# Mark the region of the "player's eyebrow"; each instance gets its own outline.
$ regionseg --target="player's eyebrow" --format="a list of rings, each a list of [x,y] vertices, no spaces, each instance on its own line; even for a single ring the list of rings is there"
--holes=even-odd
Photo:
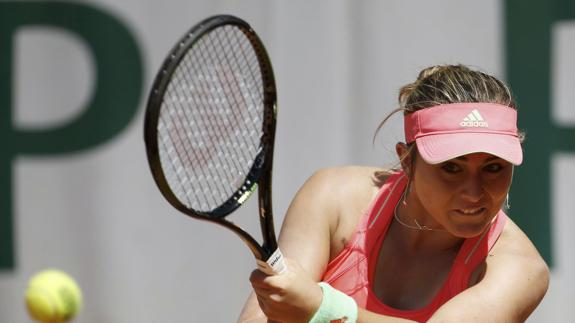
[[[500,159],[500,157],[494,156],[490,156],[485,159],[484,162],[489,162],[495,160]],[[463,161],[468,161],[468,158],[465,156],[458,156],[460,157],[456,157],[455,159]]]

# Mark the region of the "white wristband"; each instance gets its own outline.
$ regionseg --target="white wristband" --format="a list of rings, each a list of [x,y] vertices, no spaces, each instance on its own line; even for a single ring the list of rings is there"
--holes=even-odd
[[[357,321],[358,311],[357,305],[354,299],[324,282],[321,282],[317,284],[322,288],[323,294],[322,302],[318,310],[310,320],[309,323],[331,323],[329,322],[354,323]]]

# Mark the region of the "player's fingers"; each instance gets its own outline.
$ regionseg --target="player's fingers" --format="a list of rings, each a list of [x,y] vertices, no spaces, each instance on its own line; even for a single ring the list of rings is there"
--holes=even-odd
[[[266,299],[265,295],[261,295],[256,292],[257,300],[258,303],[261,310],[265,313],[267,308]]]
[[[276,314],[277,308],[276,309],[277,303],[274,299],[274,294],[267,291],[255,291],[257,300],[260,308],[263,313],[269,318],[273,318],[277,316]]]
[[[252,272],[249,279],[251,283],[254,288],[265,289],[271,289],[273,288],[270,284],[269,278],[271,277],[261,271],[257,269],[253,271]]]

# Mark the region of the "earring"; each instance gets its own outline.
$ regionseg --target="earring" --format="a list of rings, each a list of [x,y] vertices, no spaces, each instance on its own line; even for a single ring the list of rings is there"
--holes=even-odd
[[[406,188],[403,194],[401,203],[402,203],[403,206],[407,206],[406,197],[409,192],[410,192],[411,186],[411,180],[412,179],[408,178],[408,182],[406,186]]]
[[[508,211],[510,209],[509,198],[509,194],[507,194],[505,201],[505,207]]]

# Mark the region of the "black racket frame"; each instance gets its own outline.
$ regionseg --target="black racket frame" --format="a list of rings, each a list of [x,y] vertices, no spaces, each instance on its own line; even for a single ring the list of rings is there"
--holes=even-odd
[[[261,260],[266,261],[277,248],[273,219],[272,204],[272,171],[277,109],[277,95],[273,70],[268,54],[263,44],[258,36],[248,23],[237,17],[229,15],[217,15],[205,19],[190,29],[173,47],[165,59],[153,82],[147,104],[144,123],[144,138],[147,156],[152,175],[159,189],[167,201],[174,207],[183,213],[193,218],[212,222],[223,226],[235,232],[248,246],[256,258]],[[250,170],[244,180],[244,184],[223,204],[209,212],[193,210],[180,202],[169,186],[161,166],[157,136],[157,126],[164,95],[173,74],[181,61],[196,42],[211,31],[226,25],[230,25],[238,28],[246,35],[254,49],[260,67],[263,85],[264,111],[262,130],[263,134],[260,143],[260,149]],[[242,205],[253,192],[257,186],[261,229],[263,242],[261,246],[249,233],[224,218]]]

